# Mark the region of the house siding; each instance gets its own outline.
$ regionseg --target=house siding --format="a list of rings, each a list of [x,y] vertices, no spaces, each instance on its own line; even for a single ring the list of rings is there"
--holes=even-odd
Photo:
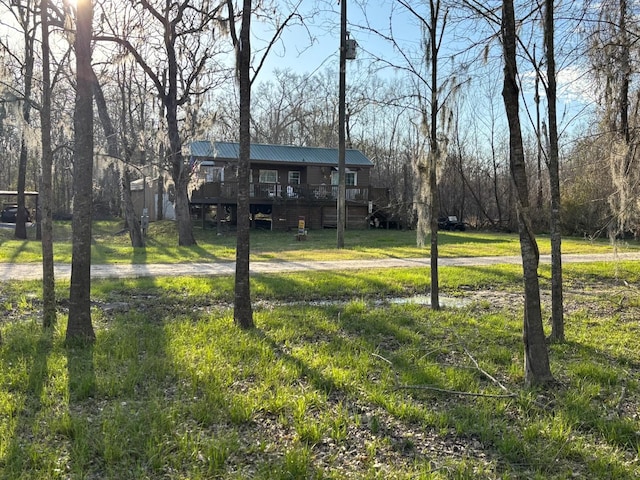
[[[331,167],[326,166],[324,167],[310,167],[308,174],[308,184],[331,184]]]
[[[273,230],[297,230],[299,218],[304,217],[307,229],[336,228],[336,199],[337,187],[331,185],[332,172],[337,169],[337,149],[316,149],[305,147],[258,146],[255,150],[252,144],[251,179],[251,193],[250,202],[254,210],[263,212],[270,211],[270,225]],[[196,205],[223,205],[234,209],[236,204],[237,180],[236,158],[201,156],[191,159],[200,162],[201,168],[222,167],[224,171],[222,181],[207,182],[202,179],[207,175],[197,175],[191,187],[191,204]],[[369,171],[373,164],[358,151],[350,151],[351,164],[346,166],[351,171],[357,172],[356,186],[347,186],[347,228],[355,229],[368,227]],[[210,151],[231,155],[235,150],[232,144],[224,144],[217,150],[212,147],[208,150],[201,144],[197,150],[203,154]],[[277,170],[277,183],[260,183],[260,170]],[[288,185],[290,171],[300,172],[299,184]],[[268,161],[269,155],[279,155],[281,151],[283,157],[273,161]]]

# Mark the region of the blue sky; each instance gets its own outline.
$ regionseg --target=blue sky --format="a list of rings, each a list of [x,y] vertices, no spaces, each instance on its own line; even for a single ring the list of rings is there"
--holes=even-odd
[[[305,18],[305,25],[296,24],[287,29],[278,45],[270,54],[261,75],[267,75],[277,68],[290,68],[300,73],[309,73],[321,70],[328,66],[338,69],[339,53],[340,6],[335,0],[321,3],[320,8],[315,11],[303,4],[299,10]],[[387,31],[392,8],[393,1],[371,2],[365,7],[352,0],[347,3],[348,28],[351,37],[359,43],[358,58],[350,63],[357,62],[361,65],[371,63],[374,56],[393,58],[394,53],[389,43],[372,33],[366,31],[363,27],[368,25],[381,31]],[[396,7],[393,13],[394,23],[394,32],[403,45],[417,45],[420,38],[420,31],[411,16]],[[268,34],[257,21],[253,26],[258,35],[267,38]],[[254,39],[254,49],[259,48],[260,39]]]
[[[347,62],[347,82],[351,73],[358,70],[360,75],[370,69],[384,77],[392,77],[399,72],[391,68],[380,69],[384,62],[376,61],[376,57],[395,64],[403,64],[403,58],[391,43],[371,31],[375,30],[385,35],[392,33],[396,41],[404,51],[417,58],[420,48],[421,32],[417,19],[395,0],[347,0],[349,30],[351,35],[359,44],[357,60]],[[312,74],[330,68],[337,72],[339,61],[340,6],[337,0],[322,0],[318,2],[305,0],[301,4],[300,11],[305,20],[305,25],[297,24],[287,29],[277,46],[270,54],[257,81],[261,82],[269,78],[274,69],[290,69],[299,74]],[[465,95],[469,97],[486,95],[484,84],[494,83],[502,74],[500,45],[494,40],[488,61],[471,63],[474,58],[480,55],[486,39],[496,32],[497,25],[490,25],[485,22],[467,20],[453,28],[454,16],[462,12],[455,10],[452,14],[440,57],[443,61],[439,67],[442,79],[452,72],[461,75],[467,74],[472,80]],[[557,62],[563,68],[558,72],[559,86],[558,108],[561,115],[566,110],[565,122],[594,102],[594,90],[580,65]],[[523,93],[530,102],[533,97],[533,70],[523,62],[520,70],[523,80]],[[254,22],[254,33],[269,39],[269,33],[262,29],[258,22]],[[427,15],[427,2],[410,2],[412,6]],[[459,63],[469,63],[470,69],[464,74]],[[479,46],[460,54],[473,42],[478,42]],[[454,61],[448,60],[452,52],[458,52]],[[260,41],[254,40],[253,49],[257,49]],[[422,61],[418,60],[414,63],[419,66]],[[474,115],[482,113],[477,110]]]

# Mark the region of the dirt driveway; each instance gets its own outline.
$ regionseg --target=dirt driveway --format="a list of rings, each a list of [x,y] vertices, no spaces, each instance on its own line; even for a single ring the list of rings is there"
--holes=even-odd
[[[92,278],[122,278],[176,276],[210,276],[231,275],[235,274],[235,262],[216,262],[212,263],[149,264],[108,264],[92,265]],[[302,271],[351,270],[374,268],[396,268],[429,267],[430,260],[427,256],[423,258],[391,258],[367,260],[313,261],[285,262],[276,261],[264,262],[252,262],[250,266],[252,273],[270,273]],[[38,263],[26,264],[2,263],[0,267],[0,281],[27,280],[42,279],[42,265]],[[440,258],[439,266],[477,266],[503,264],[521,264],[520,256],[486,256],[477,257]],[[573,254],[563,256],[563,263],[608,262],[640,260],[640,252],[581,255]],[[55,275],[57,279],[70,279],[71,264],[55,264]],[[541,255],[541,264],[549,264],[551,260],[549,255]]]

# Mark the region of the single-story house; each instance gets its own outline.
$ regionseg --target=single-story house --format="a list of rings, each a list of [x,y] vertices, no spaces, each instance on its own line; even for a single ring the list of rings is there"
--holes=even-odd
[[[338,167],[338,149],[278,145],[252,144],[250,159],[250,205],[253,228],[266,228],[276,230],[298,229],[299,220],[304,218],[307,229],[335,228],[337,223]],[[235,223],[237,207],[237,165],[239,154],[239,143],[229,142],[197,141],[190,144],[190,161],[193,171],[193,177],[190,188],[190,199],[192,210],[203,214],[202,219],[208,212],[219,222]],[[348,148],[345,153],[346,213],[346,228],[367,228],[372,207],[370,191],[370,173],[373,163],[360,151]]]

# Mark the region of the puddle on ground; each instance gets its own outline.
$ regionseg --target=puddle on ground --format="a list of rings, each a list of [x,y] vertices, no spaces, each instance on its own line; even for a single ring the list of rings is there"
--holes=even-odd
[[[384,298],[373,301],[374,305],[393,304],[402,305],[411,304],[431,306],[430,295],[416,295],[409,297],[394,297]],[[293,306],[300,305],[308,305],[325,307],[326,306],[339,306],[349,304],[349,300],[339,299],[341,300],[323,300],[303,301],[287,302],[279,305],[289,305]],[[467,298],[451,297],[446,297],[440,296],[439,299],[441,308],[462,308],[471,304],[472,300]]]
[[[396,304],[416,304],[429,306],[431,303],[430,295],[417,295],[410,297],[391,298],[386,300],[387,303]],[[439,302],[441,307],[450,308],[461,308],[471,304],[471,300],[469,299],[454,297],[447,297],[439,296]]]

